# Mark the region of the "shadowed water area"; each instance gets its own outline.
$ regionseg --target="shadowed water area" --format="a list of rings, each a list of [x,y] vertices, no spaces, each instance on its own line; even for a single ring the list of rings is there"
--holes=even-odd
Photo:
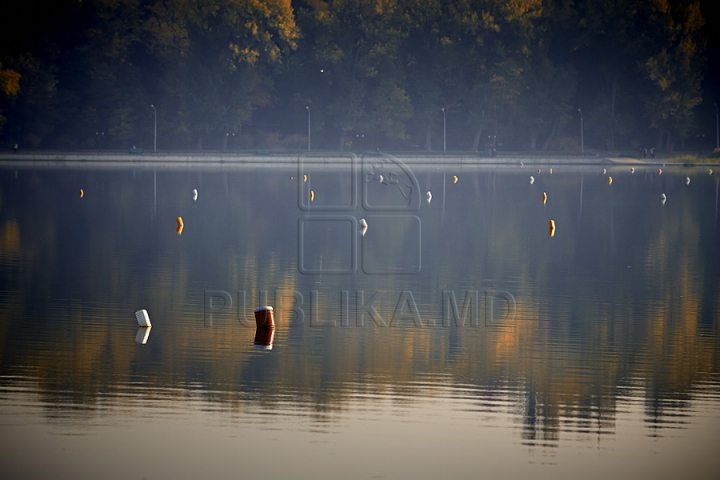
[[[92,169],[0,168],[0,476],[7,478],[440,478],[517,477],[558,478],[715,478],[720,472],[720,222],[718,215],[718,174],[702,168],[614,166],[538,166],[405,165],[382,157],[329,162],[324,158],[280,166],[122,166]],[[272,304],[277,324],[270,350],[257,348],[253,308]],[[135,311],[147,309],[152,330],[138,332]]]

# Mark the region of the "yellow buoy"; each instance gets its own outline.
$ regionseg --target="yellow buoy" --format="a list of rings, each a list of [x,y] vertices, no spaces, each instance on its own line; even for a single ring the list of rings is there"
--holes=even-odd
[[[85,190],[81,189],[79,191],[79,197],[82,198],[84,197],[84,191]]]
[[[311,202],[314,201],[314,191],[311,190],[310,193],[310,200]]]
[[[659,169],[658,172],[659,175],[663,174],[662,173],[662,169]]]
[[[458,182],[458,178],[457,176],[453,176],[453,183],[457,183]]]
[[[179,235],[182,233],[184,226],[184,225],[183,221],[181,217],[177,217],[176,219],[177,225],[176,233]]]
[[[549,236],[554,237],[555,231],[555,224],[554,220],[550,220],[549,223]]]
[[[303,175],[303,182],[307,182],[307,175]]]
[[[551,174],[553,174],[553,170],[551,167],[549,170],[549,174],[553,175]]]
[[[610,176],[608,176],[608,184],[611,185],[613,181],[612,177]]]
[[[546,192],[543,192],[542,196],[542,200],[543,204],[545,204],[547,200],[547,196]]]

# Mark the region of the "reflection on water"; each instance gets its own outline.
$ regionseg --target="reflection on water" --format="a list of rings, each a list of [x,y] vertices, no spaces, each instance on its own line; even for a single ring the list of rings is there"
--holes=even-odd
[[[391,163],[375,160],[353,180],[343,166],[307,164],[302,169],[138,170],[0,170],[0,421],[3,469],[11,476],[155,478],[238,477],[351,477],[356,478],[518,476],[715,477],[720,467],[715,451],[720,439],[720,227],[717,220],[718,178],[705,169],[621,167],[555,167],[552,175],[526,167],[427,166],[393,172]],[[273,304],[275,329],[255,328],[254,308]],[[153,329],[138,328],[132,315],[143,307],[151,314]],[[45,462],[33,460],[40,450]]]

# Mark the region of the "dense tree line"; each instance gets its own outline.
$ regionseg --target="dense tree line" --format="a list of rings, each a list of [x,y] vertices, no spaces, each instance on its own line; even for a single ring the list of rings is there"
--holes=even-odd
[[[444,124],[450,150],[484,150],[490,141],[508,149],[577,149],[580,143],[579,118],[582,109],[586,145],[610,150],[652,146],[669,151],[697,131],[696,108],[702,103],[706,29],[699,0],[297,0],[30,0],[19,5],[3,5],[3,25],[24,27],[0,46],[0,134],[6,146],[19,142],[23,148],[94,149],[153,148],[153,124],[157,113],[158,149],[232,150],[258,148],[302,149],[307,147],[307,126],[310,121],[314,149],[442,150]]]

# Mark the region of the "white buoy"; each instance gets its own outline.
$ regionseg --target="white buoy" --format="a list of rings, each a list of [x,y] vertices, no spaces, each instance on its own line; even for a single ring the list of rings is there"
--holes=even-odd
[[[712,175],[713,173],[712,169],[709,169],[709,175]]]
[[[432,199],[432,195],[430,191],[428,191],[426,195],[427,199],[427,203],[430,204]]]
[[[534,178],[533,176],[530,176],[530,184],[534,184],[535,179]]]
[[[198,193],[197,189],[193,189],[193,200],[196,201],[198,197]]]
[[[379,183],[383,183],[384,179],[383,175],[379,175]]]
[[[663,192],[662,196],[661,194],[662,204],[665,204],[667,199],[666,195]]]
[[[359,222],[361,226],[361,235],[364,236],[368,228],[368,225],[365,219],[364,218],[359,221]]]
[[[136,312],[135,313],[136,318],[139,326],[142,327],[150,327],[152,326],[147,311],[143,309]]]
[[[634,174],[635,170],[635,168],[633,167],[631,167],[631,174]]]
[[[606,174],[606,169],[603,169],[603,174]]]
[[[688,185],[692,182],[691,181],[690,177],[686,177],[686,185]]]

